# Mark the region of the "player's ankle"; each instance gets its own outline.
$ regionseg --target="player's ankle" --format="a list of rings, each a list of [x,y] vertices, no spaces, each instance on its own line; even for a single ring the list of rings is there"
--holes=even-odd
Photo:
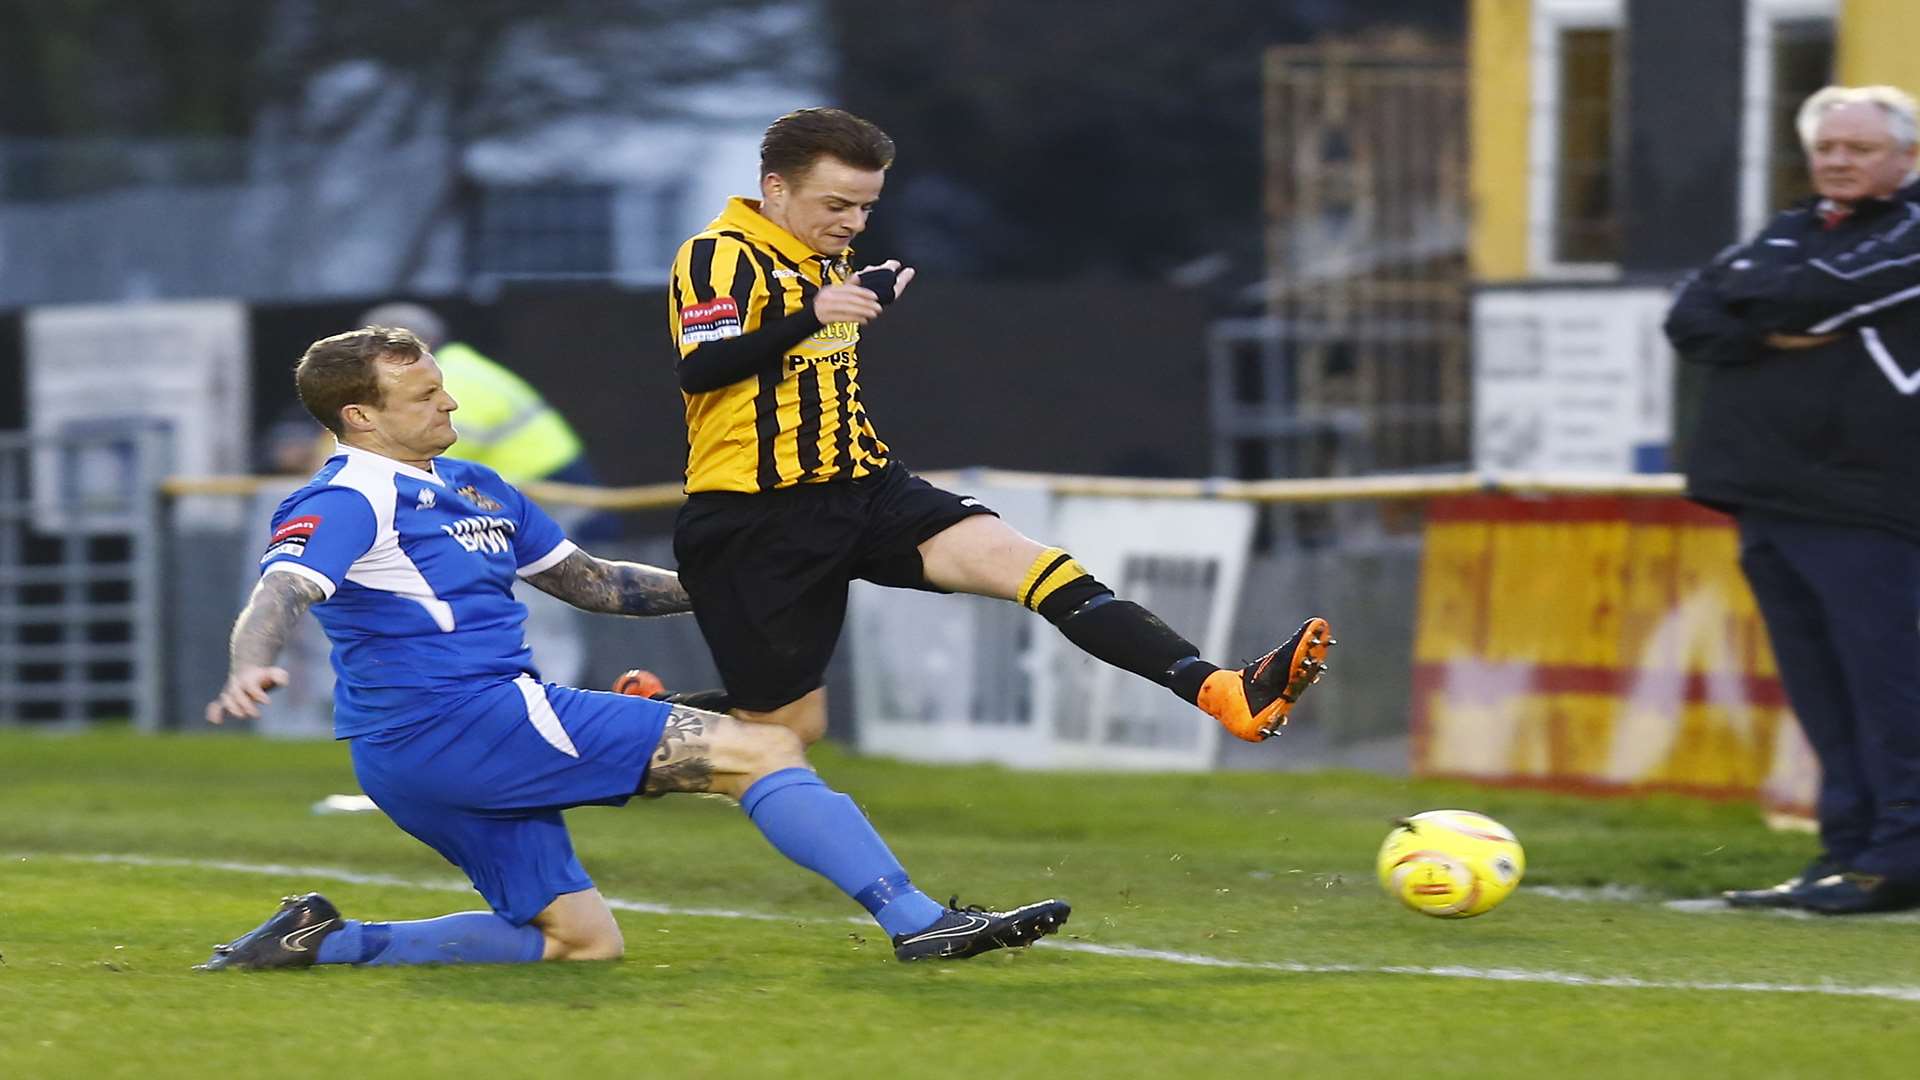
[[[1209,678],[1221,669],[1196,655],[1186,657],[1174,663],[1159,681],[1183,700],[1197,704],[1202,687]]]

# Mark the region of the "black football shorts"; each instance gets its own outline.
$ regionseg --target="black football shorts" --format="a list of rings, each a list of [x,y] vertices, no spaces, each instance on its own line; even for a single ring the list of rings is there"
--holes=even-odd
[[[766,493],[703,492],[691,494],[676,518],[674,549],[681,581],[691,598],[698,623],[734,705],[752,711],[767,711],[788,704],[820,686],[845,618],[849,582],[857,578],[885,586],[941,592],[925,580],[917,545],[966,517],[994,512],[973,499],[938,489],[895,461],[878,473],[858,480],[803,484]]]

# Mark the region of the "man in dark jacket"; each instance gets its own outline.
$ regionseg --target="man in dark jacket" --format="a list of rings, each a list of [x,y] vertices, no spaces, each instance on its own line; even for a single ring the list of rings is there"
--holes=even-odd
[[[1803,873],[1775,887],[1726,893],[1734,906],[1795,907],[1836,914],[1920,907],[1920,180],[1915,180],[1916,122],[1913,99],[1891,87],[1826,88],[1807,100],[1798,121],[1818,197],[1780,213],[1756,239],[1725,251],[1685,283],[1665,327],[1682,358],[1706,367],[1701,407],[1687,458],[1689,497],[1737,516],[1741,563],[1768,629],[1788,698],[1823,769],[1817,809],[1823,852]]]

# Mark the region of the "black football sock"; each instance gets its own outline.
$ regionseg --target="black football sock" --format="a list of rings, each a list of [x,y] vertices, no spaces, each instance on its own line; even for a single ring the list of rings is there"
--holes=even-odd
[[[1017,595],[1021,602],[1060,629],[1066,638],[1089,655],[1166,687],[1187,702],[1194,703],[1204,680],[1219,668],[1199,658],[1197,648],[1147,609],[1130,601],[1118,599],[1063,550],[1051,547],[1033,564]]]
[[[729,713],[733,707],[732,700],[724,689],[717,688],[697,691],[662,692],[652,695],[653,699],[710,712],[725,714]]]

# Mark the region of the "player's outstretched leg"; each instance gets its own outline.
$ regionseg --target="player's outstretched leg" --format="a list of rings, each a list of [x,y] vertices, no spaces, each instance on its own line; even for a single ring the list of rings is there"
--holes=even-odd
[[[1096,658],[1160,684],[1214,717],[1232,734],[1246,741],[1261,741],[1278,732],[1300,694],[1326,672],[1325,655],[1334,642],[1325,619],[1309,618],[1291,638],[1258,660],[1238,670],[1223,669],[1198,657],[1198,648],[1140,605],[1118,598],[1061,548],[1046,548],[1030,565],[1013,598],[1053,623],[1072,643]]]
[[[195,970],[256,970],[311,966],[315,961],[318,947],[327,935],[338,931],[342,920],[334,905],[317,892],[284,898],[279,909],[257,928],[230,942],[215,946],[212,957]]]
[[[903,867],[851,798],[830,788],[807,766],[799,737],[785,727],[747,722],[675,704],[650,769],[644,792],[716,791],[733,796],[769,842],[790,860],[821,875],[866,909],[892,938],[899,960],[969,956],[997,948],[1029,944],[1062,926],[1071,912],[1067,903],[1051,899],[1003,912],[940,905],[914,886]]]
[[[522,963],[542,960],[546,938],[537,926],[518,926],[491,912],[464,912],[426,920],[382,923],[343,919],[337,908],[321,894],[313,893],[285,898],[280,908],[258,927],[234,941],[216,947],[213,956],[196,970],[259,970],[307,967],[321,962],[376,966],[434,963]]]
[[[893,935],[896,959],[904,962],[927,959],[958,959],[999,948],[1025,946],[1053,932],[1066,922],[1071,910],[1065,901],[1050,899],[1036,902],[1005,912],[995,912],[976,905],[959,906],[957,896],[950,899],[942,918],[924,930],[914,933]]]

